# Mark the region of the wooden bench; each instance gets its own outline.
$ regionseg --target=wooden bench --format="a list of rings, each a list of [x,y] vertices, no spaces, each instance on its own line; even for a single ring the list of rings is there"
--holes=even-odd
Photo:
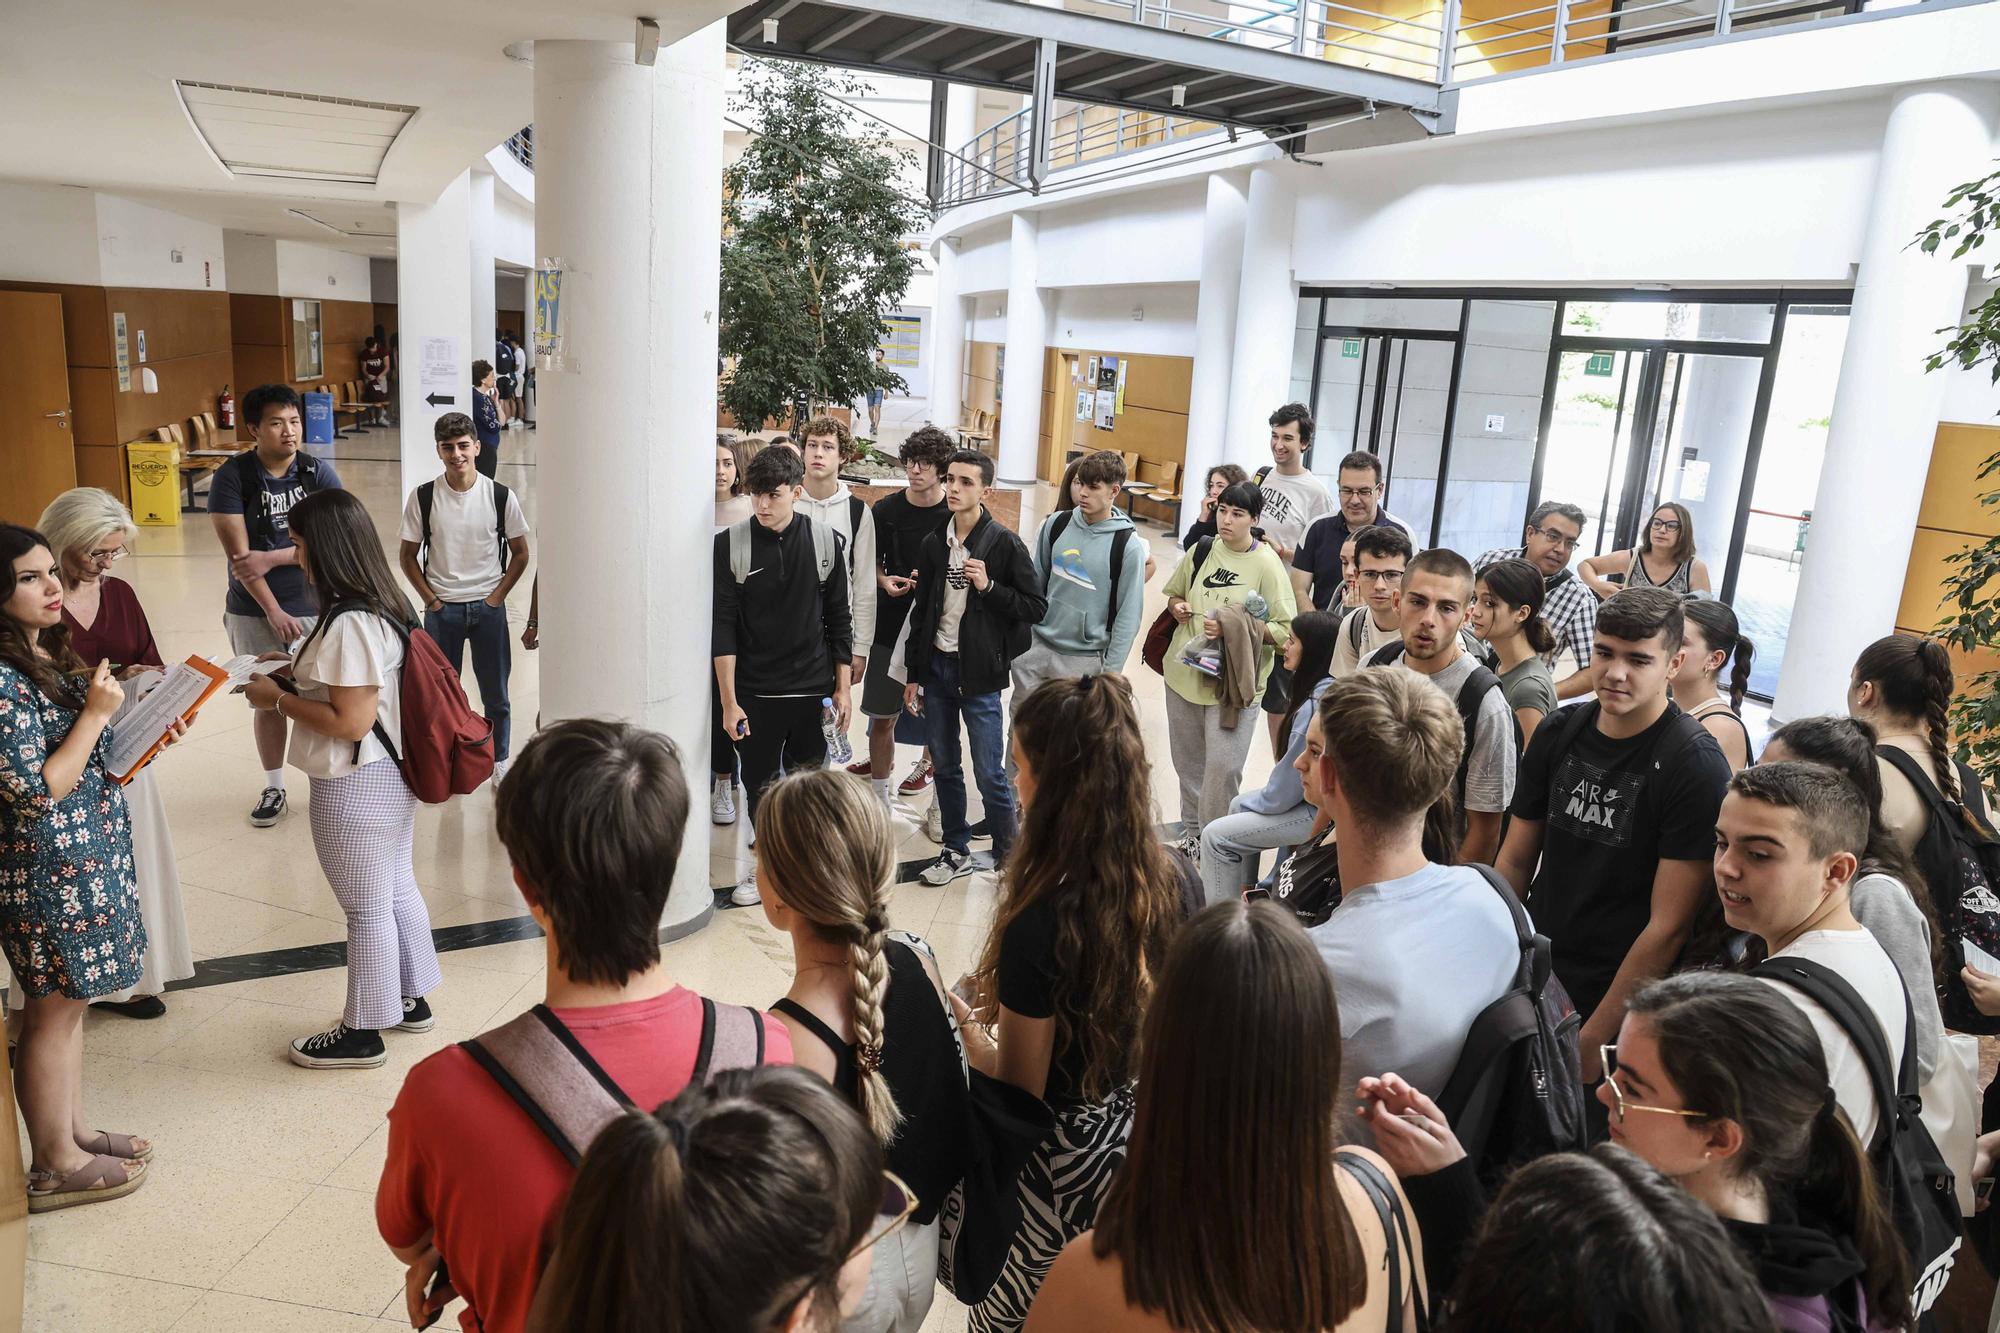
[[[206,412],[189,419],[185,427],[177,424],[162,427],[154,432],[154,439],[182,445],[179,473],[183,492],[182,512],[203,512],[197,503],[196,482],[202,477],[213,473],[237,454],[250,447],[225,438],[215,427],[213,414]]]
[[[340,428],[342,419],[346,418],[355,430],[365,430],[364,418],[377,405],[361,402],[361,381],[351,381],[343,384],[322,386],[323,390],[330,393],[334,399],[333,411],[337,438],[344,438],[344,433]]]

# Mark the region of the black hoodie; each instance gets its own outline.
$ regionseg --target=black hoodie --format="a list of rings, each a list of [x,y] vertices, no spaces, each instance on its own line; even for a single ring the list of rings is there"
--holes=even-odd
[[[1859,1285],[1866,1268],[1850,1239],[1836,1235],[1815,1217],[1786,1214],[1774,1206],[1772,1220],[1764,1225],[1723,1218],[1725,1228],[1755,1274],[1780,1328],[1787,1333],[1864,1333],[1873,1327],[1866,1319],[1866,1302]]]

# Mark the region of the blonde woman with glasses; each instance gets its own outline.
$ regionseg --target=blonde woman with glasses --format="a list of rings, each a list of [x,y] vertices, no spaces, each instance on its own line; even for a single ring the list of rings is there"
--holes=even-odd
[[[57,554],[64,586],[62,616],[73,650],[88,664],[110,661],[114,675],[127,682],[147,670],[165,665],[144,611],[131,584],[110,574],[129,553],[138,532],[126,507],[107,490],[82,486],[60,494],[43,512],[38,525]],[[130,812],[138,900],[148,939],[143,973],[137,985],[94,1002],[93,1007],[138,1019],[158,1018],[167,1011],[161,996],[167,983],[194,975],[190,940],[167,811],[152,768],[146,768],[123,789]]]

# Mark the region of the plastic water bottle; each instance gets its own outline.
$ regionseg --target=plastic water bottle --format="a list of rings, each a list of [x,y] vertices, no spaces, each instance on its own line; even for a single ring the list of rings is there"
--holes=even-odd
[[[838,716],[831,697],[822,697],[822,733],[825,740],[829,763],[843,765],[852,762],[853,756],[849,741],[839,725]]]

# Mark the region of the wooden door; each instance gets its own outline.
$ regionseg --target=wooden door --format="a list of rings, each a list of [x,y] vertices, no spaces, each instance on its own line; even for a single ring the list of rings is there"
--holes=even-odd
[[[0,470],[8,479],[0,489],[0,519],[32,526],[52,498],[77,484],[61,297],[54,293],[0,292]]]

